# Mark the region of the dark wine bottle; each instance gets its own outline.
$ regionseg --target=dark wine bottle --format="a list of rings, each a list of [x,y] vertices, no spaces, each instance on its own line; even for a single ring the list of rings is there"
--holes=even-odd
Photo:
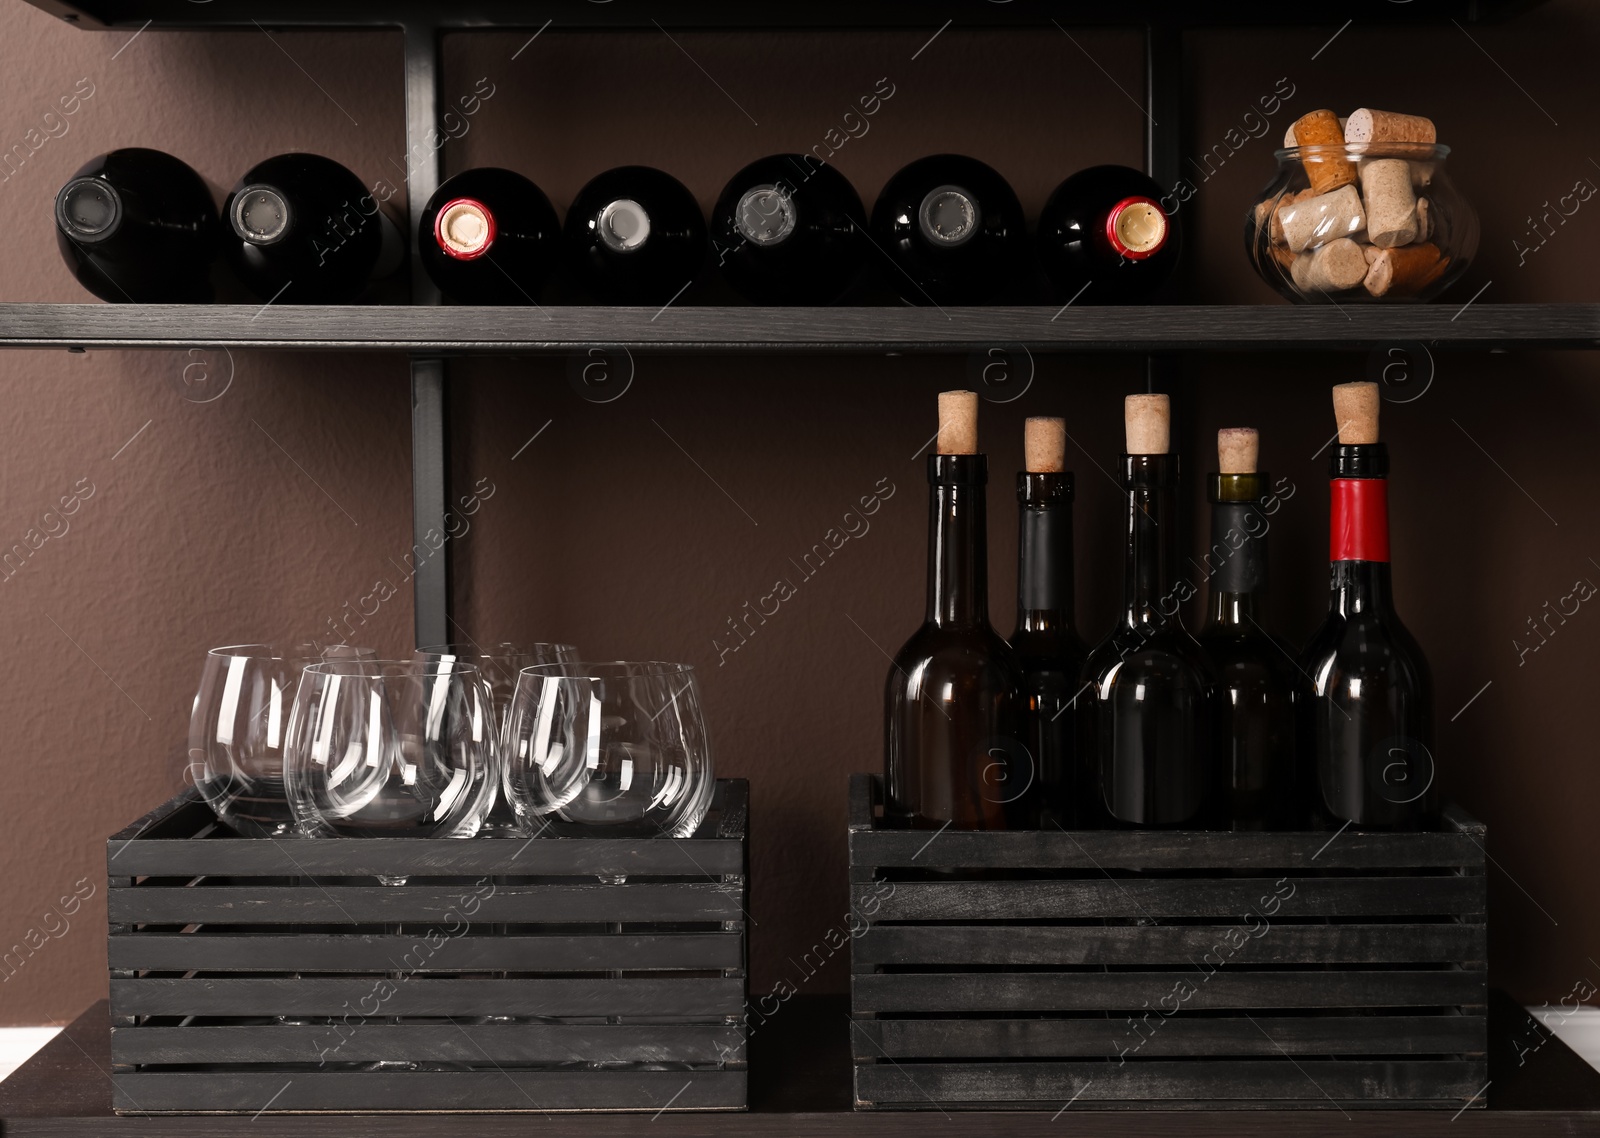
[[[1032,758],[1021,741],[1016,706],[1021,675],[1013,651],[988,623],[985,495],[988,461],[976,448],[977,395],[971,391],[941,393],[937,453],[929,455],[930,509],[928,592],[925,622],[897,653],[886,684],[886,816],[891,823],[919,828],[983,830],[1036,827],[1038,787]]]
[[[1090,770],[1094,809],[1100,824],[1151,827],[1197,826],[1205,823],[1210,798],[1216,683],[1209,659],[1181,623],[1180,608],[1196,591],[1192,583],[1176,578],[1178,515],[1176,497],[1179,470],[1176,457],[1168,454],[1170,409],[1167,395],[1131,395],[1125,401],[1127,452],[1121,458],[1123,488],[1126,494],[1125,612],[1115,631],[1089,655],[1081,680],[1089,689],[1079,698],[1081,753]]]
[[[1022,741],[1034,758],[1040,784],[1042,805],[1053,822],[1068,830],[1078,825],[1081,784],[1076,756],[1076,698],[1087,650],[1074,626],[1073,474],[1064,470],[1066,435],[1062,418],[1027,418],[1025,426],[1025,472],[1018,474],[1019,532],[1017,627],[1009,639],[1023,676],[1019,690]]]
[[[1299,676],[1293,657],[1260,623],[1259,603],[1266,586],[1269,516],[1265,511],[1270,477],[1257,469],[1258,435],[1253,428],[1229,428],[1218,432],[1220,473],[1210,476],[1211,542],[1205,561],[1210,585],[1208,618],[1199,638],[1213,665],[1219,684],[1216,799],[1221,823],[1235,830],[1288,829],[1298,825],[1301,790],[1298,778],[1295,697]]]
[[[573,277],[605,304],[663,305],[674,299],[702,269],[707,243],[706,226],[698,203],[683,184],[660,170],[643,166],[624,166],[599,174],[581,189],[569,208],[564,231],[565,260]]]
[[[1147,300],[1169,279],[1180,256],[1181,236],[1176,218],[1161,205],[1162,191],[1157,183],[1137,170],[1113,164],[1084,169],[1064,180],[1049,197],[1040,215],[1037,233],[1037,251],[1042,268],[1062,297],[1074,303],[1127,304]]]
[[[309,153],[288,153],[264,160],[245,173],[228,197],[223,210],[229,233],[225,248],[228,261],[241,282],[262,300],[288,304],[330,304],[354,302],[372,282],[393,273],[403,261],[405,241],[399,228],[354,173],[332,159]]]
[[[864,259],[865,214],[860,198],[848,180],[833,167],[809,155],[789,154],[765,157],[743,168],[727,183],[713,210],[711,228],[712,250],[728,282],[745,297],[762,304],[828,305],[838,300],[856,277]]]
[[[217,254],[218,213],[210,189],[193,169],[175,157],[154,149],[124,148],[101,155],[83,166],[57,193],[54,208],[58,247],[73,274],[87,290],[106,301],[144,303],[208,303],[213,297],[209,269]]]
[[[545,194],[528,178],[503,168],[483,167],[465,171],[445,181],[431,197],[420,219],[418,238],[421,261],[429,277],[445,296],[462,303],[481,305],[533,305],[559,259],[559,219]]]
[[[890,285],[910,304],[978,304],[989,300],[1014,279],[1023,263],[1026,237],[1024,217],[1019,202],[1006,180],[988,165],[969,157],[944,153],[917,160],[897,172],[883,188],[872,213],[873,238],[895,267],[887,273]]]
[[[1437,813],[1431,676],[1424,655],[1396,614],[1392,598],[1387,501],[1388,454],[1378,437],[1378,391],[1376,383],[1346,383],[1333,388],[1340,440],[1332,455],[1330,548],[1331,578],[1330,612],[1303,655],[1302,666],[1311,679],[1310,718],[1320,810],[1335,824],[1349,823],[1364,829],[1417,829],[1429,827]]]

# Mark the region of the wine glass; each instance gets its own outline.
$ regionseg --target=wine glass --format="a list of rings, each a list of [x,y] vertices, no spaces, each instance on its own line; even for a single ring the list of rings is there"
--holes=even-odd
[[[374,660],[373,649],[305,642],[288,645],[249,644],[215,648],[207,653],[192,712],[188,742],[189,773],[201,795],[224,824],[245,837],[276,837],[293,833],[294,819],[285,795],[283,778],[285,727],[302,668],[322,660]]]
[[[442,659],[417,661],[326,660],[305,667],[291,709],[286,731],[284,781],[291,809],[302,830],[314,836],[468,837],[476,833],[489,809],[497,761],[492,696],[481,672],[474,665]]]
[[[477,666],[490,688],[495,715],[496,735],[505,721],[520,672],[525,668],[539,664],[577,661],[577,649],[569,645],[541,642],[520,646],[506,641],[486,647],[470,642],[425,646],[416,650],[416,660],[456,660]],[[484,835],[513,835],[520,832],[516,816],[500,786],[502,781],[498,768],[491,779],[494,802],[480,832]]]
[[[537,665],[522,670],[502,736],[506,793],[526,830],[536,830],[553,820],[615,833],[687,837],[696,830],[709,808],[714,787],[713,760],[702,713],[697,679],[692,666],[678,663],[620,661],[599,663],[563,662]]]

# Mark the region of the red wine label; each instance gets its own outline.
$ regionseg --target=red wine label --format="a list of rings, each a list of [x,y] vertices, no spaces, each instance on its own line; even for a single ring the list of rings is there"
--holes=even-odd
[[[1382,478],[1334,479],[1330,482],[1331,496],[1330,561],[1359,561],[1386,562],[1390,561],[1387,504],[1387,480]]]

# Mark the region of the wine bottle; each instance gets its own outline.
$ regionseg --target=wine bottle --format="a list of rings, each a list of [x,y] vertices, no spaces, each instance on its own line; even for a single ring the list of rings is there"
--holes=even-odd
[[[945,826],[972,831],[1036,826],[1037,781],[1031,757],[1021,742],[1015,699],[1022,678],[1013,651],[988,623],[985,492],[988,460],[976,447],[977,394],[958,390],[939,396],[940,423],[936,453],[929,456],[930,508],[928,591],[925,622],[897,653],[886,684],[886,816],[892,824],[937,829]]]
[[[1332,454],[1330,549],[1331,583],[1329,616],[1309,645],[1301,662],[1313,685],[1309,713],[1320,807],[1332,821],[1367,829],[1415,829],[1428,827],[1437,811],[1431,677],[1422,652],[1395,612],[1392,596],[1387,501],[1388,453],[1378,438],[1379,393],[1376,383],[1345,383],[1332,388],[1340,439]]]
[[[1257,470],[1259,439],[1254,428],[1227,428],[1218,433],[1219,473],[1210,476],[1211,542],[1205,559],[1209,580],[1209,613],[1199,638],[1213,664],[1220,687],[1216,798],[1223,823],[1235,830],[1289,829],[1299,823],[1300,788],[1298,781],[1295,695],[1299,677],[1292,655],[1261,626],[1260,599],[1266,587],[1269,516],[1264,510],[1270,476]]]
[[[423,268],[444,295],[461,303],[483,305],[536,305],[538,295],[558,261],[560,225],[555,211],[545,194],[530,179],[512,171],[492,166],[467,170],[445,181],[429,200],[420,220],[418,239]]]
[[[58,246],[65,261],[79,282],[94,295],[111,302],[160,303],[205,303],[213,298],[209,269],[217,254],[218,215],[212,193],[198,173],[176,157],[148,148],[123,148],[97,157],[79,169],[55,196],[54,212]]]
[[[403,261],[405,241],[399,228],[354,173],[332,159],[309,153],[288,153],[264,160],[245,173],[230,194],[223,209],[229,232],[225,248],[227,259],[241,282],[263,301],[291,304],[332,304],[354,302],[372,282],[395,272]]]
[[[865,214],[860,198],[848,180],[833,167],[809,155],[787,154],[763,158],[743,168],[727,183],[712,212],[712,249],[728,282],[745,297],[762,304],[826,305],[837,301],[854,280],[864,259]]]
[[[1167,395],[1129,395],[1125,402],[1127,452],[1121,458],[1122,485],[1126,496],[1124,615],[1113,633],[1090,654],[1081,679],[1089,688],[1079,699],[1081,748],[1095,791],[1093,803],[1099,822],[1115,826],[1170,827],[1205,823],[1211,782],[1215,681],[1209,659],[1181,623],[1180,608],[1196,591],[1192,583],[1176,578],[1178,461],[1168,453],[1170,408]]]
[[[1076,699],[1087,651],[1074,626],[1073,474],[1064,470],[1066,433],[1063,419],[1032,417],[1025,422],[1025,471],[1018,475],[1019,537],[1017,625],[1010,641],[1022,673],[1019,695],[1023,742],[1036,761],[1043,806],[1056,824],[1068,829],[1077,827],[1081,789],[1075,757]]]
[[[624,166],[599,174],[583,187],[570,205],[564,232],[565,259],[572,276],[605,304],[663,305],[674,299],[698,274],[706,257],[706,226],[699,206],[689,190],[673,177],[649,166]]]
[[[1036,245],[1041,266],[1062,297],[1079,304],[1128,304],[1148,300],[1170,277],[1180,256],[1181,237],[1177,219],[1161,205],[1162,191],[1157,183],[1137,170],[1112,164],[1088,168],[1068,177],[1053,191],[1040,214]]]
[[[1014,279],[1024,259],[1025,223],[1020,204],[1004,178],[988,165],[967,156],[944,154],[922,158],[903,168],[888,181],[876,202],[872,217],[873,239],[893,264],[888,283],[910,304],[976,304],[986,302]]]

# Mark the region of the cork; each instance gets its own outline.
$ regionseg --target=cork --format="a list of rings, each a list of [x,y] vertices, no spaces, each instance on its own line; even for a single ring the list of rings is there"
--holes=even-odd
[[[1219,473],[1224,474],[1251,474],[1257,472],[1259,437],[1255,428],[1225,428],[1218,431],[1218,445]]]
[[[1285,233],[1283,220],[1285,212],[1290,210],[1298,203],[1319,196],[1309,188],[1284,194],[1279,200],[1272,217],[1270,235],[1272,243],[1287,246],[1287,237]]]
[[[1125,397],[1125,423],[1126,453],[1133,455],[1156,455],[1168,453],[1170,442],[1170,400],[1167,394],[1134,394]]]
[[[1344,133],[1344,141],[1350,144],[1393,143],[1435,144],[1437,140],[1436,129],[1432,121],[1424,117],[1363,108],[1355,111],[1349,116]]]
[[[1417,241],[1422,242],[1428,241],[1432,234],[1431,205],[1428,198],[1420,197],[1416,201],[1417,225]]]
[[[969,455],[978,453],[977,442],[978,394],[972,391],[957,390],[941,392],[938,397],[939,426],[936,447],[937,454]]]
[[[1378,442],[1379,392],[1375,382],[1350,382],[1334,386],[1332,392],[1340,443],[1344,445],[1370,444]]]
[[[1407,245],[1416,240],[1418,235],[1416,200],[1412,189],[1409,163],[1404,159],[1372,159],[1363,163],[1360,173],[1362,193],[1366,204],[1368,237],[1371,243],[1381,248]]]
[[[1362,247],[1350,238],[1340,238],[1313,250],[1299,254],[1291,268],[1291,278],[1301,290],[1330,292],[1353,288],[1361,284],[1369,270]]]
[[[1313,189],[1319,194],[1329,193],[1342,186],[1354,183],[1356,179],[1355,166],[1344,157],[1345,140],[1336,113],[1324,109],[1311,112],[1297,120],[1292,128],[1302,152],[1300,157]]]
[[[1278,216],[1282,226],[1285,242],[1292,252],[1300,252],[1310,247],[1322,245],[1342,237],[1352,237],[1369,227],[1361,197],[1354,185],[1345,185],[1330,193],[1312,196],[1290,204],[1279,211]]]
[[[1293,148],[1299,145],[1296,137],[1294,124],[1291,123],[1285,133],[1283,144],[1284,148]],[[1339,120],[1341,132],[1346,130],[1347,118],[1340,115]]]
[[[1433,243],[1422,243],[1393,248],[1375,249],[1363,285],[1370,295],[1377,297],[1393,294],[1399,296],[1417,294],[1444,274],[1450,262]]]
[[[1029,473],[1057,473],[1064,471],[1066,435],[1063,417],[1028,417],[1025,421],[1025,470]]]

